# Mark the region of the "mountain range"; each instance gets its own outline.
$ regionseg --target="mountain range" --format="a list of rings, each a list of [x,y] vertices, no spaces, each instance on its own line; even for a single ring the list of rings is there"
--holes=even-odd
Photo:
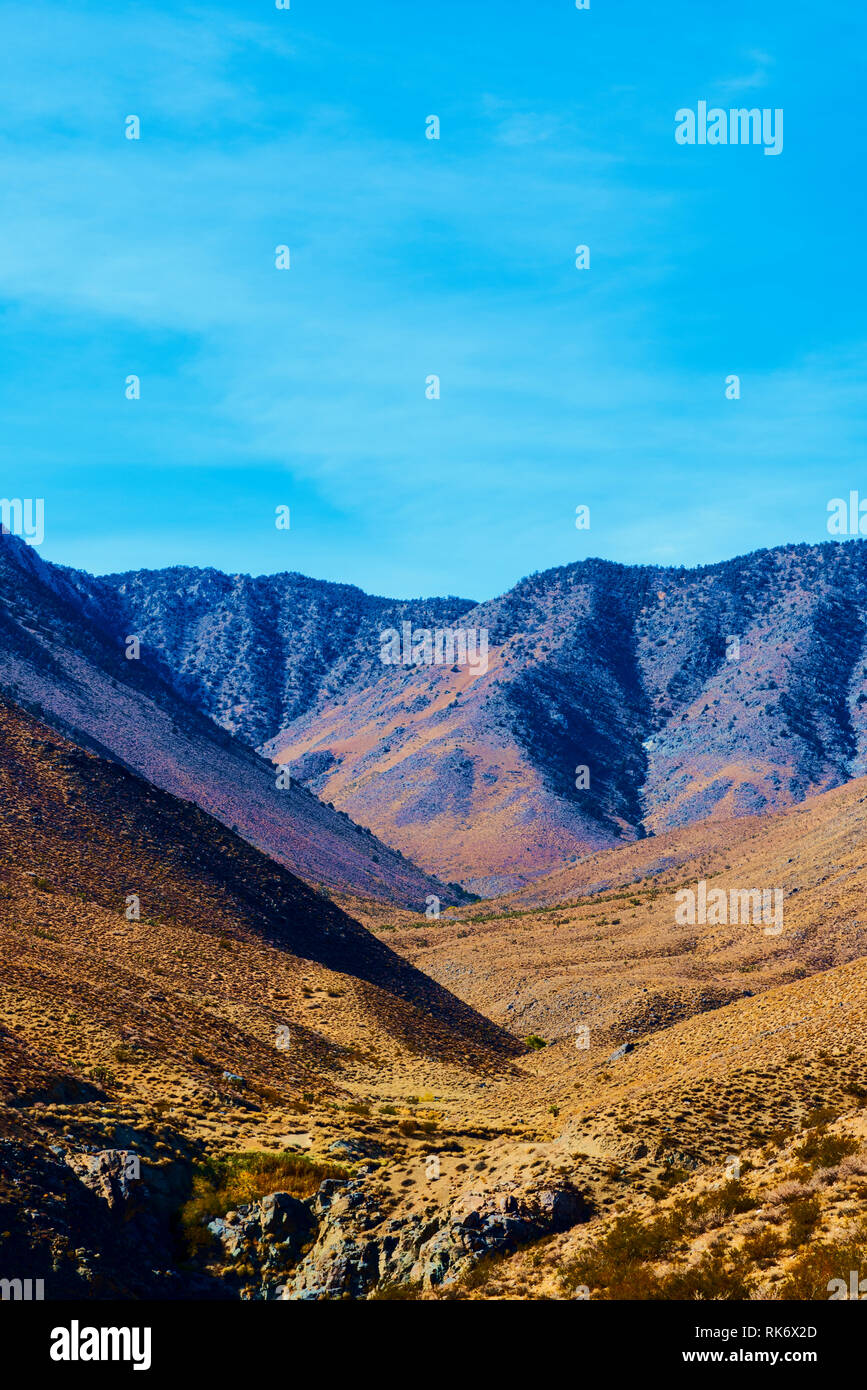
[[[711,817],[729,819],[784,807],[867,772],[867,543],[857,541],[780,547],[697,569],[630,566],[591,559],[528,577],[503,596],[479,604],[453,597],[399,602],[366,595],[357,589],[286,573],[256,578],[181,567],[104,576],[59,572],[87,609],[109,615],[116,634],[133,633],[180,697],[241,742],[263,752],[317,794],[432,874],[483,895],[510,891],[591,852]],[[407,623],[413,631],[448,627],[488,632],[486,664],[383,665],[381,634]]]
[[[97,577],[44,562],[24,542],[0,536],[0,1267],[45,1281],[46,1297],[271,1299],[426,1298],[819,1299],[867,1258],[867,1227],[857,1216],[867,1190],[867,1064],[865,680],[863,543],[785,547],[694,571],[584,563],[530,577],[497,601],[392,601],[289,574],[259,579],[186,569]],[[486,629],[486,661],[385,665],[383,632]],[[714,893],[780,893],[780,933],[734,918],[684,925],[675,904],[701,882]]]

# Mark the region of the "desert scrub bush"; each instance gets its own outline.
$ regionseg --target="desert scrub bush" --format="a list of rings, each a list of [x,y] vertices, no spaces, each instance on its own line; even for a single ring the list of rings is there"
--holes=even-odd
[[[664,1218],[645,1228],[644,1236],[635,1231],[631,1224],[638,1218],[621,1218],[613,1243],[603,1242],[607,1249],[591,1252],[591,1259],[575,1260],[561,1271],[561,1277],[572,1290],[583,1284],[598,1290],[596,1296],[606,1300],[640,1300],[640,1301],[742,1300],[750,1297],[750,1259],[741,1252],[714,1247],[692,1264],[679,1266],[659,1274],[650,1267],[650,1261],[670,1253],[670,1235]],[[601,1260],[593,1261],[593,1253],[601,1255]]]
[[[666,1297],[664,1290],[664,1282],[648,1264],[638,1263],[624,1267],[617,1281],[595,1296],[607,1301],[663,1301]]]
[[[117,1083],[117,1079],[115,1074],[108,1068],[102,1065],[98,1065],[90,1069],[88,1074],[89,1078],[99,1085],[109,1087],[114,1087]]]
[[[755,1209],[759,1204],[738,1180],[733,1179],[720,1186],[689,1199],[681,1199],[675,1206],[672,1213],[673,1220],[681,1229],[706,1230],[721,1225],[732,1216],[742,1214]]]
[[[741,1301],[749,1298],[752,1287],[748,1257],[740,1251],[727,1250],[714,1246],[694,1263],[673,1271],[661,1280],[662,1297],[667,1300]]]
[[[776,1297],[782,1301],[813,1301],[828,1300],[830,1296],[829,1283],[836,1278],[848,1282],[851,1270],[861,1271],[867,1267],[867,1240],[863,1231],[859,1234],[835,1241],[813,1241],[806,1250],[799,1254],[789,1268],[786,1279],[779,1285]]]
[[[539,1050],[547,1046],[547,1042],[538,1035],[530,1033],[524,1040],[526,1045],[529,1050]]]
[[[789,1224],[787,1232],[787,1238],[792,1248],[798,1248],[808,1240],[821,1218],[821,1206],[815,1196],[797,1198],[789,1207]]]
[[[776,1258],[784,1248],[784,1242],[780,1234],[771,1227],[763,1227],[758,1231],[752,1232],[745,1237],[741,1249],[744,1256],[752,1262],[760,1263],[770,1261]]]
[[[845,1094],[851,1095],[860,1101],[864,1102],[867,1098],[867,1089],[859,1082],[853,1080],[844,1085],[843,1090]]]
[[[839,1165],[838,1173],[841,1178],[852,1176],[862,1176],[867,1174],[867,1150],[862,1149],[857,1152],[843,1158]]]
[[[832,1106],[825,1105],[816,1108],[805,1115],[803,1125],[804,1129],[813,1129],[824,1126],[839,1117],[840,1111]]]
[[[663,1192],[670,1188],[681,1184],[689,1179],[692,1175],[688,1170],[682,1167],[673,1164],[665,1167],[659,1175],[659,1182]]]
[[[421,1293],[421,1285],[391,1283],[382,1286],[367,1295],[366,1301],[416,1301],[420,1299]]]
[[[831,1135],[819,1128],[815,1133],[809,1135],[805,1142],[795,1149],[795,1155],[802,1161],[807,1172],[812,1173],[822,1168],[828,1168],[838,1165],[842,1159],[855,1153],[861,1146],[858,1140],[845,1135]]]
[[[283,1104],[283,1097],[278,1090],[266,1084],[256,1081],[247,1084],[247,1090],[267,1105],[276,1106]],[[303,1112],[303,1103],[296,1101],[287,1103],[287,1108],[291,1107],[295,1112],[301,1104]]]
[[[804,1182],[794,1179],[790,1179],[783,1182],[767,1193],[767,1202],[773,1206],[787,1204],[803,1197],[808,1197],[811,1193],[811,1188]]]
[[[492,1293],[500,1291],[501,1286],[498,1280],[509,1257],[502,1254],[490,1254],[479,1259],[453,1284],[441,1289],[441,1297],[450,1300],[461,1300],[470,1292],[487,1290]]]
[[[662,1258],[669,1253],[678,1233],[669,1215],[645,1223],[636,1213],[618,1217],[597,1244],[582,1251],[560,1267],[560,1277],[571,1291],[581,1285],[605,1291],[602,1296],[609,1298],[647,1297],[652,1295],[623,1292],[624,1288],[635,1285],[637,1267]]]

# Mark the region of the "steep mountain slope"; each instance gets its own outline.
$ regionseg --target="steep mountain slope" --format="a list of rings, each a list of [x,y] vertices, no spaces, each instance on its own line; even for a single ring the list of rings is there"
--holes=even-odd
[[[246,1150],[298,1154],[317,1149],[311,1179],[344,1176],[325,1152],[332,1143],[358,1140],[372,1087],[401,1095],[425,1081],[464,1096],[512,1067],[523,1046],[424,976],[319,894],[193,806],[154,788],[118,764],[83,751],[35,719],[0,700],[0,1256],[5,1271],[48,1280],[49,1295],[208,1293],[208,1277],[179,1275],[168,1218],[190,1192],[191,1165]],[[127,1183],[117,1164],[131,1154],[141,1164],[143,1181]],[[391,1145],[402,1152],[409,1143],[395,1132]]]
[[[94,578],[68,569],[64,574],[88,596],[97,595],[122,608],[151,651],[159,653],[182,687],[218,724],[257,747],[279,730],[348,687],[369,683],[381,673],[379,632],[407,620],[434,627],[457,621],[474,603],[455,597],[397,601],[368,595],[353,586],[317,581],[292,572],[256,577],[180,566]]]
[[[126,1019],[142,1010],[133,993],[121,1003],[118,978],[145,966],[171,931],[190,932],[219,947],[257,945],[287,957],[299,977],[304,962],[352,977],[384,1027],[416,1051],[431,1045],[434,1055],[509,1054],[510,1039],[415,970],[330,901],[197,808],[155,788],[117,764],[80,749],[13,706],[0,702],[0,852],[4,882],[0,915],[22,932],[41,921],[62,936],[56,962],[50,947],[12,951],[3,985],[12,986],[19,971],[39,979],[49,993],[61,989],[63,955],[79,968],[96,996],[102,992],[87,939],[95,930],[109,950],[105,964],[117,976],[103,1006]],[[188,1049],[192,1041],[188,1027],[173,1037],[173,1044]],[[183,975],[202,968],[199,957],[179,971]],[[126,916],[130,895],[135,895],[137,916]]]
[[[501,598],[474,606],[453,599],[397,605],[289,574],[248,580],[189,570],[77,579],[87,591],[108,594],[207,712],[290,767],[317,792],[366,823],[425,867],[484,893],[507,891],[587,851],[711,817],[727,819],[788,805],[867,772],[866,543],[787,546],[694,570],[622,566],[592,559],[530,577]],[[446,625],[489,632],[488,666],[382,664],[379,634],[406,621],[416,630]],[[253,655],[242,672],[232,653],[242,648]]]
[[[0,534],[0,688],[12,699],[45,717],[79,744],[110,754],[164,789],[193,802],[240,832],[247,840],[311,882],[420,908],[431,893],[453,902],[461,898],[341,814],[318,801],[306,788],[276,775],[262,758],[220,729],[180,696],[156,654],[144,646],[139,659],[126,659],[128,628],[114,601],[83,583],[73,587],[66,573],[41,561],[20,539]]]

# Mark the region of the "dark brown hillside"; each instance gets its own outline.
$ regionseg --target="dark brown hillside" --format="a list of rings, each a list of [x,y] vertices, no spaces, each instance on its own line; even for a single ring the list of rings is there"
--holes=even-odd
[[[388,1120],[369,1121],[371,1096],[396,1099],[434,1087],[456,1098],[458,1117],[479,1088],[510,1072],[526,1048],[385,946],[330,901],[195,807],[147,784],[126,768],[81,749],[15,707],[0,700],[0,1264],[15,1277],[45,1279],[48,1297],[237,1297],[238,1282],[192,1264],[177,1222],[197,1165],[249,1156],[316,1189],[322,1179],[347,1172],[334,1157],[335,1143],[353,1156],[389,1152],[399,1166],[417,1143]],[[124,1153],[141,1163],[141,1180],[125,1183],[117,1176]],[[134,894],[140,914],[126,917]]]
[[[475,1060],[516,1051],[513,1041],[410,966],[323,896],[265,857],[200,810],[150,786],[124,768],[75,747],[5,703],[0,708],[0,852],[4,866],[0,917],[14,918],[24,904],[53,919],[59,907],[65,936],[74,899],[118,918],[113,936],[122,947],[124,934],[158,936],[162,922],[240,947],[254,939],[281,953],[325,967],[372,987],[367,1001],[381,1024],[413,1049]],[[126,921],[126,897],[133,892],[140,898],[141,923]],[[13,952],[9,972],[17,972],[19,952]],[[116,963],[119,971],[127,965],[122,950]]]

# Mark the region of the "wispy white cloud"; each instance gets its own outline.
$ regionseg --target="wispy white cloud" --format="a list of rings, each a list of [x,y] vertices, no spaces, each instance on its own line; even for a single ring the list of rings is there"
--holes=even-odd
[[[80,461],[134,451],[140,466],[223,471],[227,493],[243,497],[253,469],[273,470],[357,528],[391,537],[352,556],[354,581],[388,591],[393,570],[418,574],[418,588],[477,590],[478,553],[513,574],[519,555],[547,556],[552,564],[599,551],[620,559],[702,558],[712,542],[724,554],[762,540],[768,520],[731,501],[738,489],[764,507],[756,474],[783,475],[780,528],[809,516],[817,465],[835,477],[863,444],[859,361],[850,344],[763,362],[759,345],[743,341],[743,399],[726,404],[721,385],[732,352],[721,344],[713,202],[700,178],[690,182],[666,128],[657,167],[650,167],[629,144],[654,107],[636,82],[606,88],[602,114],[496,91],[451,110],[441,143],[423,140],[421,96],[416,141],[373,123],[339,81],[317,82],[316,61],[328,44],[277,23],[237,19],[199,7],[171,14],[146,8],[53,13],[51,28],[17,8],[16,43],[0,55],[1,296],[27,325],[42,320],[45,336],[83,343],[57,363],[66,455]],[[142,411],[119,425],[106,407],[107,373],[143,372]],[[744,74],[705,89],[736,94],[764,81],[774,61],[759,50],[746,52]],[[588,553],[572,524],[575,504],[591,500],[599,520]],[[620,89],[625,140],[610,141],[606,102]],[[133,110],[143,118],[142,141],[123,140],[123,117]],[[40,465],[50,454],[48,439],[20,425]],[[690,353],[688,334],[707,321],[709,349]],[[592,272],[576,271],[573,247],[592,244]],[[274,270],[274,247],[291,245],[292,270]],[[85,353],[110,352],[88,378],[80,360]],[[424,399],[427,374],[441,376],[442,399]],[[161,556],[170,548],[172,520],[160,516]],[[207,527],[182,539],[204,556]],[[118,523],[113,556],[136,534]],[[669,299],[685,300],[672,327]]]
[[[742,93],[746,93],[766,87],[770,80],[775,63],[773,56],[758,50],[748,50],[744,55],[746,70],[737,75],[716,81],[710,90],[724,97],[735,97]]]

